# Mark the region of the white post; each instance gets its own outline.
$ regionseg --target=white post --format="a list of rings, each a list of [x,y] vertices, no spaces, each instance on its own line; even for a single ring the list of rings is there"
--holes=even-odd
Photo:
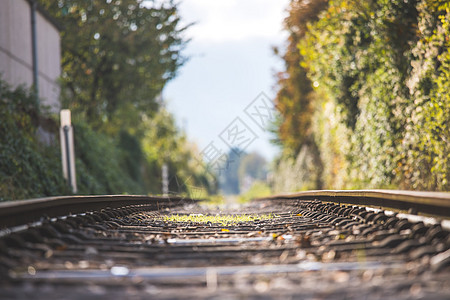
[[[163,196],[168,196],[169,190],[168,170],[168,168],[167,163],[166,165],[165,162],[162,166],[162,190]]]
[[[62,162],[63,176],[71,187],[73,193],[77,193],[76,177],[75,162],[75,157],[73,137],[73,128],[71,124],[71,113],[69,109],[61,110],[60,115],[61,122],[60,133],[61,154]]]

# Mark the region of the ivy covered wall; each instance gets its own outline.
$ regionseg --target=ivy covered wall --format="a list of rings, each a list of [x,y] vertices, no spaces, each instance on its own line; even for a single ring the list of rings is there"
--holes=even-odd
[[[414,0],[366,1],[353,0],[313,1],[293,0],[284,26],[290,33],[287,51],[283,54],[286,64],[286,68],[279,80],[279,92],[276,100],[283,117],[278,133],[279,141],[284,150],[280,162],[304,157],[320,157],[321,164],[316,163],[305,169],[306,176],[287,189],[324,188],[393,188],[427,190],[450,190],[450,184],[450,24],[450,2],[440,0]],[[284,163],[280,163],[278,169],[280,181],[289,174]],[[321,187],[315,184],[318,175],[321,179]],[[293,97],[284,92],[290,89],[292,95],[301,95]],[[285,128],[290,128],[292,132],[287,134]],[[305,79],[299,78],[298,73],[302,73]],[[293,111],[301,112],[292,116]]]

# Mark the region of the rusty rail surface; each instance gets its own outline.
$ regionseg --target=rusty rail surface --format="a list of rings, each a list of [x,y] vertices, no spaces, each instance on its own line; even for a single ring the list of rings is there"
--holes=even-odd
[[[450,217],[450,192],[424,192],[414,191],[392,190],[314,190],[308,191],[275,195],[258,199],[257,200],[293,199],[306,200],[314,200],[314,199],[342,204],[362,205],[380,207],[390,208],[409,211],[415,213],[433,214],[437,216]]]
[[[16,226],[38,221],[43,217],[49,217],[49,218],[98,210],[109,208],[118,208],[127,206],[142,205],[149,206],[155,209],[175,206],[187,202],[194,202],[198,200],[176,196],[165,197],[159,196],[131,195],[92,195],[90,196],[65,196],[41,198],[31,199],[27,200],[11,201],[0,203],[0,229],[8,227]]]

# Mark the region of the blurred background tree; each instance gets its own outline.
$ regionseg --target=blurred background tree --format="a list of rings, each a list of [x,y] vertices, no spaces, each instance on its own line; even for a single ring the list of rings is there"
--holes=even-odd
[[[220,191],[226,195],[236,195],[247,192],[255,183],[259,182],[267,187],[267,182],[268,164],[265,158],[256,152],[248,153],[239,149],[230,149],[227,155],[228,159],[221,167],[219,174],[218,173]]]
[[[236,195],[240,193],[239,169],[242,159],[246,154],[246,153],[239,149],[230,149],[227,154],[227,161],[223,163],[219,171],[220,171],[218,175],[220,190],[223,194],[228,195]]]

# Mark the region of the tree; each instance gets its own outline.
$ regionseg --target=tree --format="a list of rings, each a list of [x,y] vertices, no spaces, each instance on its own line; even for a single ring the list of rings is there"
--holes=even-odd
[[[267,163],[266,159],[257,152],[253,152],[244,156],[241,161],[239,168],[239,178],[241,183],[245,176],[248,176],[255,180],[264,180],[267,174]]]
[[[219,179],[219,184],[221,191],[225,194],[237,195],[240,191],[239,176],[239,167],[243,158],[246,154],[245,152],[239,149],[230,149],[227,155],[227,160],[224,164],[220,170],[219,174],[217,174]]]
[[[266,180],[267,172],[267,161],[260,154],[256,152],[252,152],[244,156],[241,161],[238,169],[239,183],[241,192],[247,191],[253,184],[256,180],[264,181]]]
[[[152,115],[159,107],[157,99],[167,81],[174,77],[178,68],[186,61],[180,53],[187,41],[183,39],[182,34],[186,27],[180,28],[176,4],[171,1],[166,2],[134,0],[110,0],[102,1],[80,0],[42,0],[41,2],[45,7],[64,27],[62,33],[62,77],[64,106],[73,110],[77,116],[81,114],[91,125],[98,128],[105,124],[115,127],[116,131],[124,127],[135,127],[142,114]]]
[[[322,164],[312,125],[313,118],[315,109],[317,105],[317,95],[313,87],[314,83],[310,80],[303,55],[299,51],[298,45],[308,31],[308,24],[318,20],[321,12],[327,8],[328,0],[318,0],[314,1],[302,0],[294,0],[290,2],[288,10],[289,15],[284,21],[284,28],[288,31],[289,35],[287,42],[286,50],[281,56],[285,63],[285,70],[277,74],[277,78],[278,92],[275,100],[277,108],[281,116],[276,125],[278,126],[276,143],[282,145],[282,157],[279,158],[278,165],[285,165],[286,162],[296,161],[301,152],[308,151],[308,157],[312,156],[315,163],[314,174],[309,171],[306,177],[311,177],[315,179],[307,179],[307,181],[315,181],[315,189],[320,189],[322,185],[321,175],[322,171]],[[292,178],[298,176],[294,174],[285,175]],[[275,48],[275,53],[279,55],[279,50]],[[286,181],[288,178],[280,178],[281,181]]]
[[[298,154],[301,148],[304,143],[313,143],[311,127],[311,123],[314,107],[313,103],[314,99],[312,83],[307,75],[307,71],[302,65],[303,58],[298,49],[298,43],[306,34],[308,22],[316,21],[319,13],[326,8],[328,0],[322,0],[311,1],[303,0],[292,0],[288,9],[289,15],[284,21],[284,27],[289,33],[286,52],[281,56],[285,63],[285,71],[278,73],[277,77],[279,89],[275,100],[277,109],[279,110],[282,116],[278,131],[278,137],[283,147],[283,152],[288,156],[294,156]],[[278,49],[274,50],[278,55]]]
[[[187,182],[193,186],[202,186],[210,192],[214,192],[214,186],[198,162],[192,162],[198,155],[177,128],[173,116],[163,108],[161,93],[166,83],[176,75],[178,69],[187,59],[180,54],[187,42],[182,33],[190,26],[181,27],[177,5],[171,0],[164,1],[152,0],[40,0],[44,6],[62,26],[62,92],[63,105],[73,111],[72,115],[77,126],[75,134],[78,141],[76,152],[82,169],[99,177],[102,173],[109,176],[96,186],[90,186],[89,175],[83,181],[89,192],[106,191],[110,193],[115,191],[133,193],[161,193],[161,166],[167,163],[171,176],[170,191],[189,193]],[[114,180],[123,177],[122,183],[131,182],[120,185]]]

